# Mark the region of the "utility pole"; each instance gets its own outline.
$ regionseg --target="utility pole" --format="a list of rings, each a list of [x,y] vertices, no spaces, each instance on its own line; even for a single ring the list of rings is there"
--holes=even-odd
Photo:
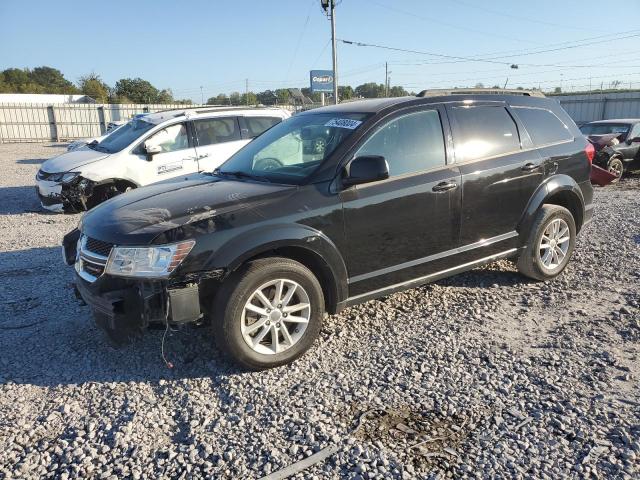
[[[249,91],[249,82],[248,77],[245,81],[245,93],[246,105],[250,104],[249,103],[249,99],[248,95]]]
[[[329,17],[331,22],[332,55],[333,69],[333,90],[334,104],[338,104],[338,82],[337,59],[337,42],[335,30],[335,12],[336,0],[321,0],[321,5]]]
[[[388,97],[389,84],[388,69],[388,62],[385,62],[385,97]]]
[[[201,105],[204,104],[203,93],[203,86],[200,86],[201,94]]]

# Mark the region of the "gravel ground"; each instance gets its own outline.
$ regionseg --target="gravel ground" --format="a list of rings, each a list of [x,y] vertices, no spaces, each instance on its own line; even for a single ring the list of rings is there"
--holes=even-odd
[[[80,216],[48,214],[40,210],[33,189],[34,175],[42,160],[62,151],[61,145],[0,145],[0,478],[259,478],[333,445],[339,451],[294,478],[640,478],[640,179],[634,177],[596,192],[596,217],[580,238],[567,272],[551,283],[536,283],[525,280],[505,261],[433,284],[370,302],[329,318],[317,346],[295,364],[260,373],[244,373],[220,358],[206,328],[169,332],[165,351],[176,368],[168,369],[159,356],[163,331],[153,331],[131,346],[114,351],[94,326],[89,309],[78,305],[69,286],[72,270],[62,265],[59,248],[62,236],[74,227]]]

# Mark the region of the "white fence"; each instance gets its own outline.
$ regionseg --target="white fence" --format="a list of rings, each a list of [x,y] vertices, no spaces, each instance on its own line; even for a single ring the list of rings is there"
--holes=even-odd
[[[558,100],[563,107],[576,123],[581,124],[592,121],[619,118],[640,118],[640,91],[627,92],[593,93],[587,94],[559,95],[551,97]]]
[[[193,107],[195,105],[150,104],[48,104],[0,103],[0,143],[23,142],[45,142],[52,141],[61,142],[76,139],[100,136],[105,133],[109,122],[116,121],[129,120],[136,114],[153,112],[175,108]]]

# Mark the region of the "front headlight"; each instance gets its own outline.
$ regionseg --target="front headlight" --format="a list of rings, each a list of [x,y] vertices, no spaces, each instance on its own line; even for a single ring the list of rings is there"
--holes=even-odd
[[[67,172],[62,175],[61,179],[62,183],[66,184],[74,180],[79,174],[79,172]]]
[[[189,253],[195,244],[194,239],[175,244],[147,247],[114,247],[111,252],[105,268],[105,273],[117,276],[155,278],[162,278],[166,277],[175,270]]]

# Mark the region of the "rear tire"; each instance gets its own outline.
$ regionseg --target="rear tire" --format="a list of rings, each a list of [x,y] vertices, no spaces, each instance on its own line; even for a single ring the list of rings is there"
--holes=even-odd
[[[520,273],[535,280],[544,281],[554,278],[562,272],[568,263],[575,246],[576,228],[573,216],[566,208],[555,205],[543,205],[540,209],[530,231],[528,239],[524,250],[517,261],[517,267]]]
[[[613,174],[617,177],[610,183],[615,183],[620,180],[624,172],[624,165],[620,157],[614,157],[609,160],[607,166],[607,170]]]
[[[324,311],[324,299],[322,289],[317,279],[310,270],[300,263],[285,258],[269,257],[251,261],[232,274],[223,284],[214,300],[212,324],[214,337],[218,347],[235,361],[248,369],[259,370],[290,363],[305,353],[312,345],[321,331]]]

